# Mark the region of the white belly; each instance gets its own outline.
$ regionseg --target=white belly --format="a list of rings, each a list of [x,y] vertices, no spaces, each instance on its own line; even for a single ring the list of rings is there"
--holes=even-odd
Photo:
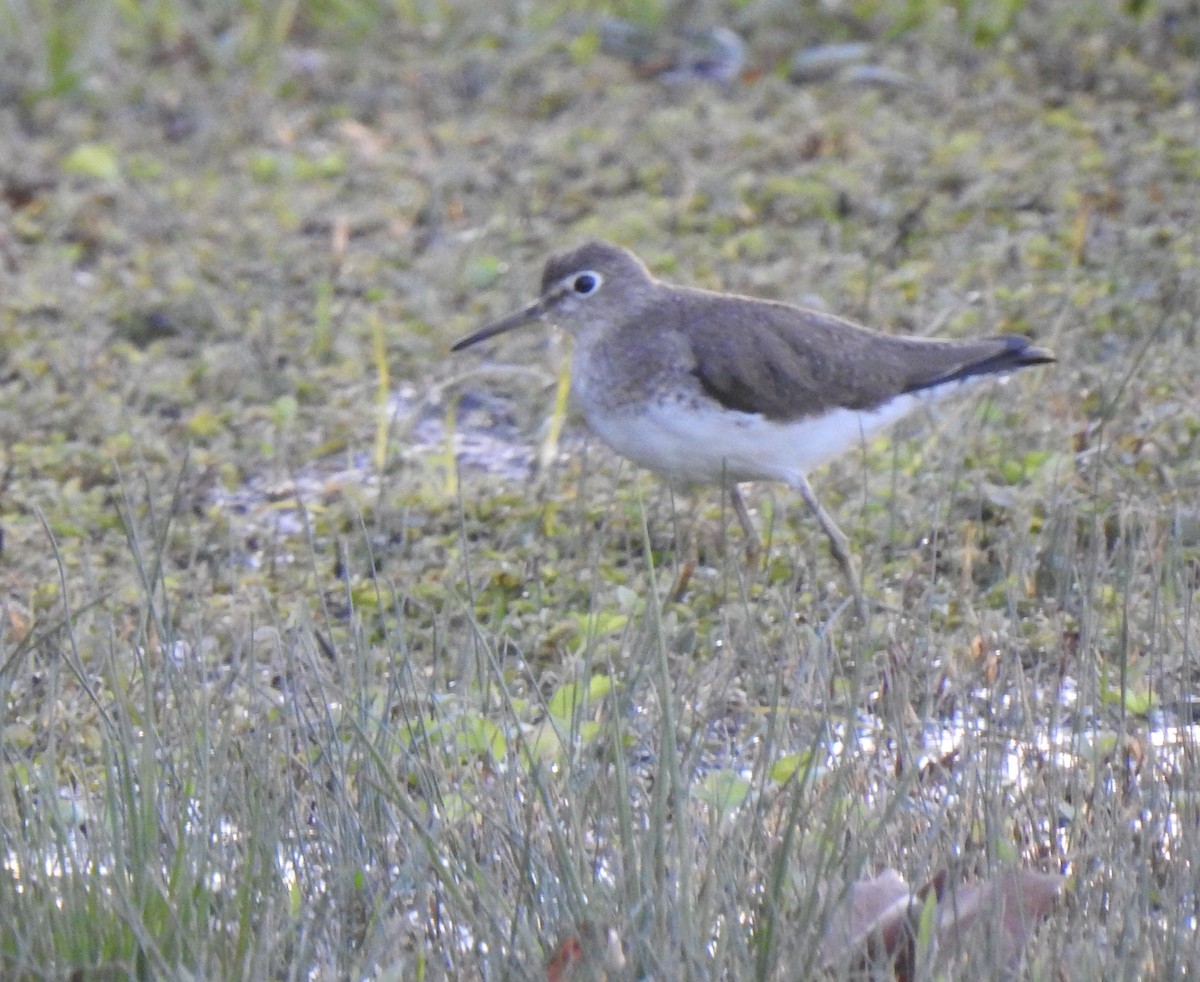
[[[659,401],[640,406],[637,412],[584,413],[591,429],[620,454],[645,467],[682,484],[709,484],[727,481],[779,480],[794,485],[801,475],[879,434],[921,404],[933,402],[945,393],[941,388],[899,396],[873,412],[839,409],[825,415],[789,423],[772,422],[759,415],[733,412],[676,400]],[[962,383],[945,385],[945,390],[958,389]]]

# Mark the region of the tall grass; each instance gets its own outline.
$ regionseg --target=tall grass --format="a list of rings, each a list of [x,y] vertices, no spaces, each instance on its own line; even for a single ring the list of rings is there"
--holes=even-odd
[[[129,180],[78,175],[0,184],[13,232],[0,234],[6,560],[0,638],[0,978],[529,979],[579,942],[582,977],[788,979],[819,976],[827,928],[843,919],[851,885],[884,869],[965,885],[1017,866],[1065,872],[1067,896],[1030,945],[1021,971],[1033,978],[1183,977],[1198,970],[1196,875],[1200,854],[1195,699],[1195,170],[1187,96],[1114,28],[1114,73],[1089,89],[1091,46],[1078,61],[1080,94],[1055,73],[1065,52],[1025,28],[1011,61],[958,66],[961,38],[931,49],[956,96],[929,109],[930,91],[794,90],[770,76],[739,93],[669,90],[552,38],[532,54],[509,38],[516,82],[490,72],[494,38],[470,50],[483,82],[454,90],[458,61],[421,62],[442,40],[428,25],[466,9],[415,5],[0,3],[9,84],[25,101],[0,138],[52,175],[61,147],[101,128]],[[341,474],[360,448],[389,446],[370,414],[372,385],[424,383],[457,318],[482,303],[455,270],[477,242],[515,268],[545,232],[658,237],[658,248],[731,276],[740,247],[880,312],[912,301],[914,321],[961,315],[954,330],[1032,329],[1063,357],[1059,367],[973,404],[933,442],[899,441],[820,474],[820,491],[852,532],[883,614],[864,632],[837,618],[838,581],[824,547],[784,493],[756,492],[772,536],[768,561],[748,568],[711,495],[679,517],[657,483],[600,465],[551,467],[537,487],[466,475],[449,503],[410,445],[379,455],[359,488]],[[289,44],[335,44],[372,34],[313,90],[273,102],[205,100],[204,81],[271,63]],[[801,200],[816,181],[845,184],[806,228],[783,227],[754,188],[739,193],[714,148],[723,126],[736,134],[737,178],[795,168],[778,195]],[[146,137],[152,101],[127,74],[116,96],[101,83],[126,55],[165,67],[154,95],[195,94],[200,138]],[[247,159],[256,126],[300,156],[343,139],[345,165],[267,180]],[[923,976],[1006,978],[986,940],[949,953]],[[683,604],[666,601],[684,531],[695,537],[701,566]],[[654,159],[610,166],[634,141],[607,118],[649,120]],[[928,213],[897,247],[892,204],[929,195]],[[940,109],[1006,128],[942,140]],[[879,271],[856,279],[853,259],[872,235],[890,244]],[[168,321],[166,337],[123,338],[122,314]],[[1031,63],[1058,87],[1046,102],[1019,91]],[[323,230],[346,209],[345,240],[334,263]],[[387,49],[362,77],[348,68],[373,42]],[[599,174],[558,158],[582,145]],[[421,41],[392,52],[390,26]],[[401,207],[388,196],[402,179],[413,191]],[[421,290],[443,297],[440,312],[422,308]],[[547,145],[525,132],[561,126]],[[682,162],[659,170],[664,145]],[[597,104],[615,78],[628,88]],[[851,977],[848,956],[827,974]]]

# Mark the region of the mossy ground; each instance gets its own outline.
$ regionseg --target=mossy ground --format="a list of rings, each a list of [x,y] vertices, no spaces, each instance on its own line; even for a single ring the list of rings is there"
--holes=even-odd
[[[757,69],[732,86],[664,83],[598,50],[597,15],[359,8],[367,34],[249,6],[135,17],[94,2],[59,37],[50,7],[27,10],[0,82],[0,406],[4,467],[3,767],[0,975],[60,979],[75,969],[160,978],[533,978],[558,938],[586,918],[618,926],[633,977],[793,978],[811,974],[830,886],[891,865],[919,883],[947,865],[974,876],[1014,863],[1069,873],[1069,896],[1030,950],[1025,970],[1037,977],[1169,977],[1196,970],[1195,598],[1198,518],[1200,146],[1195,28],[1169,5],[963,6],[951,11],[849,4],[803,18],[762,3],[729,14]],[[563,344],[536,329],[479,354],[448,355],[453,339],[534,294],[545,255],[592,236],[626,243],[670,280],[812,304],[891,331],[959,335],[1025,331],[1060,356],[814,474],[814,486],[852,538],[882,612],[865,633],[841,609],[845,588],[814,524],[784,488],[752,492],[770,549],[754,567],[718,491],[685,501],[568,427],[547,444]],[[821,40],[867,39],[884,84],[787,82],[787,56]],[[681,602],[663,602],[692,536],[699,569]]]

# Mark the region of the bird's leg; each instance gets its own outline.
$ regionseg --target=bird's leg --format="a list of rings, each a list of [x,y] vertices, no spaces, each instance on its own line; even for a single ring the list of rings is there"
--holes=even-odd
[[[699,522],[698,507],[693,506],[691,517],[686,535],[686,546],[679,551],[683,557],[678,574],[668,594],[669,601],[676,602],[680,601],[685,593],[699,560]],[[762,554],[762,543],[749,511],[740,493],[736,484],[730,483],[728,487],[732,506],[746,537],[746,550],[748,561],[753,565],[757,564]]]
[[[697,523],[697,509],[694,503],[690,506],[688,519],[680,530],[674,495],[672,495],[672,510],[676,523],[676,553],[679,569],[674,581],[667,595],[667,602],[679,602],[683,599],[698,562],[698,548],[696,527]]]
[[[678,572],[667,595],[667,601],[671,603],[677,603],[682,601],[685,595],[696,567],[696,562],[694,558],[695,552],[694,548],[690,548],[681,564]]]
[[[730,502],[746,536],[746,546],[747,558],[751,564],[756,566],[762,554],[762,542],[737,485],[732,483],[729,486]]]
[[[859,618],[864,625],[869,624],[869,609],[863,593],[859,576],[850,552],[849,540],[833,519],[820,503],[805,476],[801,473],[793,483],[816,518],[829,539],[832,554],[841,567],[853,594]]]

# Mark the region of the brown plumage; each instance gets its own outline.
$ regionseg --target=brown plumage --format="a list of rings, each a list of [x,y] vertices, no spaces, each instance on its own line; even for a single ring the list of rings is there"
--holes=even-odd
[[[935,399],[971,379],[1055,361],[1052,353],[1014,335],[964,341],[891,336],[824,313],[780,303],[666,284],[654,277],[628,249],[593,241],[546,262],[538,301],[456,342],[456,351],[513,328],[546,318],[575,336],[571,389],[591,428],[621,454],[682,484],[765,479],[785,481],[797,489],[819,519],[852,586],[864,618],[866,609],[845,536],[816,500],[805,471],[889,425],[923,401]],[[757,538],[734,487],[732,499],[749,536]]]
[[[899,337],[876,332],[833,315],[776,302],[665,284],[652,276],[642,262],[627,250],[602,242],[593,242],[547,261],[542,280],[542,300],[514,317],[548,317],[576,336],[609,363],[623,366],[621,377],[636,383],[648,373],[679,377],[684,369],[693,375],[704,393],[725,407],[785,423],[838,407],[871,411],[895,396],[981,375],[996,374],[1055,360],[1052,354],[1015,335],[965,341]],[[600,273],[605,284],[620,285],[619,303],[610,297],[606,311],[571,294],[572,276],[588,271]],[[483,339],[477,334],[457,343],[455,350]],[[670,336],[677,341],[664,346],[661,339]],[[486,337],[499,332],[485,328]]]

